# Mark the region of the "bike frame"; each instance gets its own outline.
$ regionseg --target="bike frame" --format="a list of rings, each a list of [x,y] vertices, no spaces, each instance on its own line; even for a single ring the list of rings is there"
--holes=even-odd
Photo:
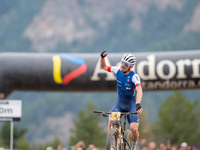
[[[128,116],[123,115],[124,119],[124,124],[123,127],[121,123],[121,119],[119,120],[114,121],[116,122],[111,123],[111,128],[116,128],[118,131],[117,146],[121,146],[119,145],[124,146],[123,149],[124,147],[124,150],[126,149],[126,143],[129,147],[130,149],[131,147],[131,146],[128,142],[124,137],[124,134],[126,130],[126,117]],[[117,147],[118,150],[122,148],[118,147]],[[121,140],[122,138],[122,142]]]
[[[111,115],[111,128],[116,128],[118,130],[117,145],[117,150],[126,150],[126,143],[131,149],[131,146],[125,138],[124,136],[126,129],[126,120],[127,116],[130,116],[134,114],[137,114],[137,112],[114,112],[110,113],[112,112],[107,112],[95,110],[93,110],[93,113],[98,113],[104,117],[108,117],[108,115]],[[124,118],[124,126],[122,126],[121,121],[121,116],[125,117]]]

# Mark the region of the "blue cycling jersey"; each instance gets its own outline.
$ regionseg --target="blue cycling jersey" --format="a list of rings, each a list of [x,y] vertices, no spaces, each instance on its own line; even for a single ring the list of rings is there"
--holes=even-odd
[[[112,67],[108,70],[111,72],[115,73],[117,78],[117,84],[118,98],[114,106],[111,111],[112,112],[116,111],[125,112],[135,112],[136,110],[136,86],[139,86],[140,84],[140,79],[138,75],[133,71],[131,71],[128,75],[124,75],[124,73],[120,71],[120,68],[118,67]],[[135,116],[128,116],[128,121],[129,123],[134,122],[139,122],[138,115],[133,115]]]
[[[133,74],[134,76],[135,74],[132,70],[128,75],[124,75],[123,72],[119,71],[118,71],[116,75],[117,79],[117,88],[119,101],[122,101],[131,102],[135,103],[136,99],[135,94],[136,90],[135,92],[135,85],[132,81]]]

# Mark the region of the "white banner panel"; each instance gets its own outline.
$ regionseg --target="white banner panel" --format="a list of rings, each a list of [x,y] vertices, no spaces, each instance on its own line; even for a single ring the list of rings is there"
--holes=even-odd
[[[21,118],[22,114],[22,104],[21,100],[0,100],[0,118]]]

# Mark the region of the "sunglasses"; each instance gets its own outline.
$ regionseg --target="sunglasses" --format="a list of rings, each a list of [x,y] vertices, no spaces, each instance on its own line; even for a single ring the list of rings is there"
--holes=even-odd
[[[131,65],[123,61],[121,61],[121,65],[122,64],[126,67],[131,66]]]

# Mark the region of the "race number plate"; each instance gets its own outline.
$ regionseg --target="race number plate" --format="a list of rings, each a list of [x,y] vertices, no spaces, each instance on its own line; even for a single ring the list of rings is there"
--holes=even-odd
[[[111,120],[115,120],[120,119],[121,113],[119,112],[112,112],[111,115]]]

